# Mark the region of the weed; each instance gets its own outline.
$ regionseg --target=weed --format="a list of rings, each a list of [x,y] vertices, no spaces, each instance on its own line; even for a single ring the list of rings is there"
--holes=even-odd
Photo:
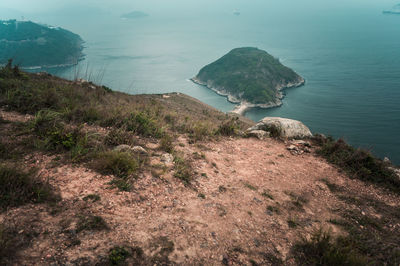
[[[173,142],[173,138],[168,134],[164,134],[160,141],[160,149],[168,153],[172,153],[174,150]]]
[[[86,196],[82,199],[85,201],[87,201],[96,202],[101,200],[101,197],[97,194],[90,194]]]
[[[330,140],[326,140],[325,142],[318,151],[318,154],[324,157],[330,162],[342,168],[353,177],[385,187],[397,193],[400,193],[400,180],[396,174],[392,170],[388,169],[384,162],[374,157],[370,152],[360,149],[356,149],[347,144],[344,140],[340,139],[336,141]]]
[[[104,143],[109,146],[115,146],[124,145],[122,144],[130,145],[132,146],[136,144],[136,142],[132,133],[128,132],[121,128],[113,128],[107,135],[104,140]]]
[[[358,250],[355,249],[352,242],[345,238],[340,237],[334,240],[329,232],[325,232],[320,229],[312,234],[311,239],[301,238],[303,239],[294,245],[293,252],[294,252],[296,261],[301,265],[368,265],[368,259],[359,254]]]
[[[131,131],[136,134],[147,137],[154,137],[159,138],[163,136],[163,131],[160,126],[156,124],[155,120],[152,118],[147,114],[143,112],[135,112],[137,113],[133,113],[125,120],[126,130]]]
[[[77,224],[76,232],[89,231],[96,231],[107,230],[108,226],[102,217],[98,216],[88,215],[80,215]]]
[[[251,184],[247,182],[244,183],[245,187],[246,187],[251,190],[256,191],[259,189],[255,186],[254,186]]]
[[[212,135],[213,135],[211,130],[209,129],[213,128],[209,125],[204,123],[197,123],[189,129],[189,135],[190,139],[194,142],[198,141],[202,141],[204,140]]]
[[[274,198],[270,193],[270,192],[266,190],[265,189],[261,195],[264,196],[262,197],[268,198],[272,200],[274,200]]]
[[[221,193],[223,193],[227,191],[227,190],[224,186],[220,185],[222,186],[219,186],[218,191]]]
[[[96,170],[104,174],[111,174],[117,177],[125,179],[135,173],[138,168],[138,161],[134,158],[133,158],[131,154],[126,152],[110,151],[102,152],[94,155],[95,159],[91,166]]]
[[[176,155],[174,159],[175,165],[175,172],[174,176],[179,179],[182,180],[185,185],[190,185],[193,175],[193,170],[191,164],[187,161],[181,157],[177,156]]]
[[[127,258],[131,256],[130,252],[124,247],[117,246],[110,249],[108,257],[109,261],[111,265],[124,265]],[[139,254],[140,252],[140,257],[144,256],[143,255],[143,252],[140,248]]]
[[[214,134],[225,136],[237,136],[239,127],[237,123],[238,118],[236,117],[237,118],[232,118],[232,119],[220,125],[216,131],[216,133]]]
[[[198,196],[200,198],[205,199],[206,197],[204,193],[199,193]]]
[[[50,185],[39,180],[37,177],[36,171],[32,168],[30,171],[24,172],[14,165],[0,164],[0,209],[4,210],[9,207],[14,207],[30,203],[54,202],[58,200],[59,196],[54,193]]]
[[[121,191],[131,191],[132,186],[130,182],[126,180],[118,178],[115,178],[108,183],[112,188],[116,187],[117,188]]]
[[[289,228],[296,228],[299,224],[297,220],[298,219],[293,218],[295,217],[290,217],[287,221]]]
[[[279,215],[281,213],[279,207],[275,206],[271,206],[271,205],[267,207],[267,213],[271,215],[274,213],[278,214]]]
[[[207,177],[206,178],[208,177],[206,173],[201,173],[202,178],[203,177]]]

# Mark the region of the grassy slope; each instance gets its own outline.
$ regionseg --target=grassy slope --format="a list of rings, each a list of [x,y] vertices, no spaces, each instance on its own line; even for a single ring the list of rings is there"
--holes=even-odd
[[[211,80],[214,88],[223,88],[228,92],[236,96],[243,93],[241,98],[252,103],[267,103],[276,100],[277,87],[281,86],[290,82],[298,82],[300,77],[292,70],[281,64],[279,60],[270,55],[266,52],[255,48],[238,48],[233,50],[223,57],[201,69],[197,77],[201,81],[206,83]]]

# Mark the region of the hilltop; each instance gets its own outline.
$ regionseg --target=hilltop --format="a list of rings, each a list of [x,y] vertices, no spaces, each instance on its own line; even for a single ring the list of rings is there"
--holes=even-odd
[[[375,158],[368,152],[352,148],[343,142],[317,135],[306,140],[292,140],[279,137],[279,131],[270,131],[272,137],[248,138],[245,132],[248,127],[263,129],[262,125],[233,114],[225,114],[186,95],[175,93],[155,95],[127,95],[83,80],[69,81],[44,73],[34,74],[20,72],[18,68],[8,66],[0,70],[0,200],[0,264],[36,265],[41,264],[104,265],[383,265],[397,265],[400,261],[400,221],[399,206],[400,180],[387,163]]]
[[[281,100],[283,96],[282,90],[286,88],[302,86],[305,82],[303,78],[289,68],[283,65],[275,58],[266,52],[256,48],[247,47],[234,49],[224,56],[216,61],[202,68],[196,77],[191,80],[196,83],[207,86],[222,95],[228,96],[228,100],[234,103],[240,103],[248,107],[258,107],[267,108],[282,105]],[[241,114],[245,111],[242,106]]]
[[[15,63],[22,67],[45,67],[71,65],[76,64],[83,56],[82,52],[83,48],[83,41],[80,36],[62,28],[43,25],[28,21],[23,21],[10,20],[6,21],[0,21],[0,65],[6,64],[9,59],[13,59]]]

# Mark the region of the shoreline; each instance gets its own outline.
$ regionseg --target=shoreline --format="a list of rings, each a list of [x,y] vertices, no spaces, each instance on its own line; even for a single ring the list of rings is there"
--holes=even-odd
[[[225,91],[212,87],[205,83],[195,77],[190,79],[190,80],[196,84],[206,87],[210,89],[219,95],[227,98],[228,102],[238,105],[229,113],[234,113],[240,115],[244,115],[249,109],[254,108],[261,108],[266,109],[283,106],[282,100],[284,97],[283,90],[291,88],[295,88],[303,86],[305,84],[305,80],[301,76],[301,80],[295,83],[289,83],[285,85],[281,85],[281,86],[277,88],[277,98],[275,102],[270,102],[262,104],[255,104],[244,101],[239,99]]]

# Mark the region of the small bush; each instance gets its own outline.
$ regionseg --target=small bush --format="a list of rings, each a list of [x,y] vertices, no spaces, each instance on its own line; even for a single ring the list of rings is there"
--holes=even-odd
[[[293,249],[295,258],[299,265],[352,265],[368,265],[368,259],[358,254],[358,252],[346,238],[340,237],[334,240],[329,232],[324,232],[319,230],[313,234],[310,239],[303,238],[302,240],[295,244]]]
[[[130,258],[129,265],[147,265],[143,250],[139,247],[128,248],[120,246],[116,246],[111,249],[110,249],[108,257],[109,263],[112,265],[125,265],[129,264],[126,261],[129,257],[129,260]]]
[[[136,142],[132,133],[126,132],[124,129],[120,128],[116,128],[118,129],[113,128],[107,135],[104,141],[106,145],[113,146],[124,145],[122,144],[130,145],[134,145],[137,143]]]
[[[53,111],[47,110],[42,110],[37,113],[34,118],[29,124],[30,129],[40,138],[41,144],[45,149],[50,150],[71,150],[72,159],[75,159],[88,153],[87,146],[88,141],[87,135],[81,132],[81,128],[69,128],[62,122],[61,118],[61,114]]]
[[[104,174],[111,174],[117,177],[125,179],[131,175],[135,173],[138,168],[138,161],[134,158],[133,158],[131,154],[126,152],[110,151],[105,151],[107,152],[102,152],[95,155],[95,159],[93,163],[92,162],[92,167],[98,171]]]
[[[162,138],[160,142],[160,149],[166,152],[171,153],[174,151],[173,140],[173,139],[170,135],[166,134],[162,137]]]
[[[79,221],[78,219],[76,231],[78,232],[85,231],[99,231],[108,229],[108,227],[106,223],[103,218],[99,216],[87,215],[81,215],[83,216],[79,216]]]
[[[197,141],[201,141],[206,139],[208,137],[212,136],[213,134],[211,130],[212,127],[210,125],[202,123],[197,123],[189,129],[188,128],[189,134],[189,136],[193,142]]]
[[[118,178],[116,178],[114,179],[108,183],[108,184],[112,186],[112,188],[116,187],[117,188],[121,191],[130,191],[132,186],[130,182],[127,180],[122,179]]]
[[[340,139],[336,142],[328,139],[321,147],[318,152],[321,156],[325,157],[328,161],[342,168],[351,175],[356,178],[376,184],[387,188],[398,193],[400,192],[400,180],[396,174],[391,170],[380,160],[374,157],[370,152],[360,149],[356,149],[347,144],[344,140]]]
[[[150,116],[143,112],[139,112],[137,113],[132,113],[129,118],[127,118],[125,122],[126,128],[128,131],[132,131],[136,134],[146,137],[152,137],[159,138],[163,136],[163,132],[161,128]]]
[[[185,185],[190,185],[191,181],[192,181],[193,171],[191,164],[187,161],[186,161],[182,158],[178,156],[175,156],[174,163],[175,161],[175,172],[174,176],[179,179],[182,180]]]
[[[36,176],[36,171],[32,170],[26,172],[22,171],[20,167],[4,164],[0,164],[0,210],[4,210],[9,207],[15,207],[29,203],[40,203],[48,201],[57,201],[59,198],[53,191],[50,185],[39,180]]]
[[[236,136],[238,133],[239,127],[237,123],[238,118],[234,119],[232,119],[227,122],[224,123],[219,126],[216,132],[216,134],[224,136]]]

